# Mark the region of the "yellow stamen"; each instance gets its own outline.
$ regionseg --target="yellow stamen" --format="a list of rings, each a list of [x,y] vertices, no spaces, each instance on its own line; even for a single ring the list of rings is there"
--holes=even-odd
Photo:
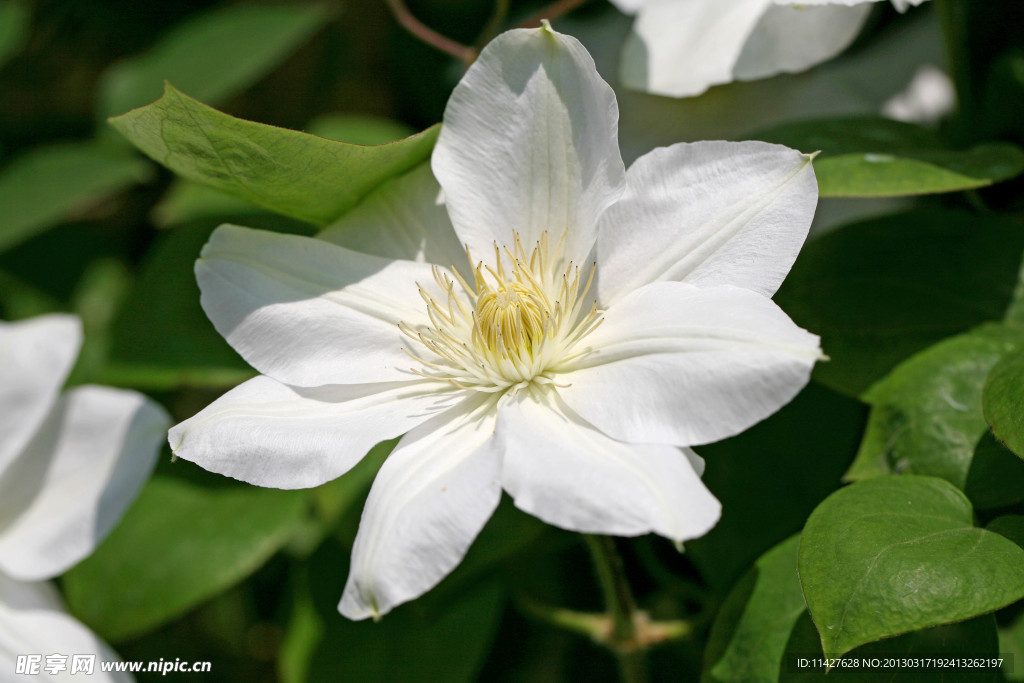
[[[458,388],[489,392],[507,391],[513,393],[533,382],[561,387],[548,373],[587,353],[578,343],[598,326],[601,320],[595,303],[585,312],[587,294],[593,281],[595,268],[593,264],[581,290],[580,268],[560,258],[565,239],[564,232],[553,250],[549,249],[548,233],[543,232],[528,254],[519,235],[515,234],[510,246],[494,244],[494,263],[474,262],[468,247],[466,253],[473,275],[473,287],[452,267],[452,276],[435,266],[432,277],[444,295],[442,299],[420,287],[420,295],[426,305],[430,325],[417,329],[403,322],[398,326],[402,333],[422,346],[430,359],[405,351],[408,355],[421,363],[425,371],[412,370],[415,374],[447,381]]]

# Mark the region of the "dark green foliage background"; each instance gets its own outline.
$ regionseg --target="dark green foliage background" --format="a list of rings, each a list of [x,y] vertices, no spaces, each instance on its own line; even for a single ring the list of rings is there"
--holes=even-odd
[[[847,653],[1015,655],[1017,670],[988,671],[978,680],[1024,680],[1024,525],[1024,293],[1020,269],[1024,248],[1024,41],[1018,0],[934,0],[913,11],[940,18],[961,105],[936,131],[860,116],[756,126],[733,134],[822,152],[817,164],[823,197],[911,197],[894,213],[859,220],[811,238],[776,299],[797,323],[820,335],[831,361],[819,365],[807,389],[779,413],[737,437],[698,450],[707,461],[706,482],[725,508],[718,527],[679,553],[660,537],[621,539],[618,544],[640,605],[655,618],[692,620],[692,637],[653,648],[648,657],[653,681],[825,680],[823,675],[786,669],[785,656]],[[0,5],[0,319],[13,320],[51,311],[75,311],[85,322],[86,343],[70,383],[96,382],[145,390],[181,421],[253,373],[213,329],[201,311],[191,267],[210,231],[223,222],[310,235],[360,198],[234,198],[184,181],[139,154],[104,119],[159,98],[163,79],[233,117],[363,145],[392,141],[438,123],[460,66],[399,29],[379,0],[312,4],[20,0]],[[533,619],[526,603],[601,611],[600,594],[585,548],[574,535],[542,525],[505,501],[458,569],[437,588],[375,623],[348,623],[337,612],[361,507],[374,473],[393,444],[383,444],[347,476],[306,493],[257,490],[162,454],[154,479],[107,542],[60,581],[70,609],[128,660],[210,660],[206,681],[616,681],[614,657],[586,639]],[[854,525],[852,508],[890,512],[922,496],[990,554],[973,558],[955,543],[931,545],[911,557],[926,590],[850,598],[844,590],[863,570],[851,557],[888,558],[893,534]],[[413,13],[440,32],[472,45],[493,11],[487,0],[408,0]],[[824,624],[845,601],[884,601],[887,622],[822,640]],[[882,37],[903,31],[909,20],[881,2],[850,54],[865,54]],[[427,157],[433,132],[388,166],[372,151],[358,164],[388,177]],[[606,3],[593,0],[565,19],[565,31],[620,19]],[[946,606],[940,581],[976,578],[998,570],[975,595]],[[149,108],[116,125],[137,146],[156,110]],[[633,94],[622,106],[671,112],[663,99]],[[541,2],[512,2],[508,27],[540,8]],[[864,160],[882,152],[897,158],[885,176]],[[906,670],[890,680],[962,680]],[[303,143],[336,149],[339,143],[309,138]],[[166,48],[167,35],[178,36],[178,53]],[[244,69],[239,55],[257,53]],[[841,670],[827,678],[858,679]]]

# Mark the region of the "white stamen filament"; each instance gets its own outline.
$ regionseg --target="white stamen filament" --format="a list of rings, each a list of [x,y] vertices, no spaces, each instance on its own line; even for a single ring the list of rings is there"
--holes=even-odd
[[[563,268],[560,256],[565,234],[553,250],[549,250],[548,234],[544,232],[528,255],[518,234],[514,234],[512,248],[496,245],[494,266],[474,262],[467,247],[467,255],[475,277],[472,287],[451,267],[455,280],[439,268],[433,268],[434,281],[446,295],[443,301],[420,287],[419,292],[426,305],[430,325],[418,329],[402,321],[398,329],[429,353],[405,353],[423,365],[422,369],[413,368],[412,372],[425,377],[445,380],[460,388],[488,392],[515,391],[532,383],[559,386],[548,373],[554,368],[588,353],[586,348],[574,348],[602,321],[595,303],[584,313],[585,300],[594,276],[594,264],[581,288],[580,268],[570,261]]]

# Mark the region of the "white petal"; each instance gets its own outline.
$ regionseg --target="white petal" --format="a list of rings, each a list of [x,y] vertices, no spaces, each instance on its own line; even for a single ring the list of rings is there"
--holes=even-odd
[[[98,683],[126,683],[134,680],[129,673],[101,672],[101,662],[119,661],[118,656],[90,630],[67,613],[54,587],[47,582],[29,583],[14,580],[0,573],[0,669],[5,680],[58,681],[63,682],[85,680]],[[43,655],[38,676],[15,675],[18,655]],[[46,656],[53,654],[67,655],[67,670],[51,676],[45,669]],[[91,655],[95,658],[92,676],[81,672],[71,674],[74,655]]]
[[[802,74],[725,85],[700,98],[674,99],[648,96],[626,90],[617,92],[621,109],[620,128],[620,147],[627,164],[653,148],[682,141],[750,139],[750,133],[793,120],[876,114],[884,101],[903,88],[921,63],[943,63],[941,32],[934,12],[915,12],[901,23],[900,30],[879,34],[863,49],[845,53],[842,59],[832,60]],[[621,34],[628,31],[629,21],[610,12],[606,22],[587,22],[568,18],[574,32],[591,51],[603,74],[620,64]]]
[[[679,543],[705,534],[719,519],[721,506],[703,484],[687,454],[672,446],[627,444],[608,437],[583,420],[548,389],[521,392],[499,411],[497,434],[503,455],[502,483],[519,508],[555,526],[584,533],[631,536],[653,532]]]
[[[700,94],[710,86],[733,81],[733,68],[738,61],[744,45],[763,14],[771,7],[771,0],[658,0],[645,5],[638,15],[631,34],[624,45],[621,66],[622,81],[627,87],[668,96],[683,97]]]
[[[11,323],[0,321],[0,477],[11,461],[17,457],[49,412],[75,360],[81,344],[81,325],[76,317],[58,314],[42,316],[23,321]]]
[[[951,79],[942,69],[930,64],[924,64],[919,67],[905,89],[888,100],[881,106],[881,113],[889,118],[910,123],[934,124],[952,112],[956,106],[956,93],[955,86]]]
[[[901,13],[905,12],[912,6],[918,6],[927,0],[893,0],[893,4],[896,9]]]
[[[870,5],[872,3],[882,1],[880,0],[771,0],[778,5],[817,6],[839,5],[837,6],[854,6],[866,4]]]
[[[365,506],[353,550],[351,570],[338,610],[349,619],[377,618],[400,604],[417,597],[432,588],[457,565],[500,501],[500,458],[493,439],[495,420],[494,400],[489,397],[475,397],[407,433],[379,470]]]
[[[469,245],[476,259],[493,259],[493,242],[510,246],[513,231],[519,233],[528,248],[547,230],[553,243],[567,230],[564,255],[578,263],[587,258],[596,238],[596,223],[603,210],[617,199],[624,185],[624,169],[617,147],[618,110],[612,90],[597,73],[590,55],[574,38],[544,28],[511,30],[492,40],[453,91],[445,111],[444,122],[432,159],[433,170],[443,189],[459,240]]]
[[[626,14],[631,14],[635,13],[645,6],[651,4],[652,0],[609,0],[613,5],[622,12]]]
[[[465,252],[455,235],[439,185],[432,173],[429,163],[425,162],[414,169],[384,184],[341,218],[319,234],[319,238],[358,252],[394,259],[401,259],[445,265],[463,265],[467,262]]]
[[[167,435],[174,453],[209,470],[260,486],[288,489],[312,487],[334,479],[351,469],[377,443],[401,435],[450,403],[452,396],[449,385],[428,381],[351,385],[332,385],[310,388],[290,387],[260,375],[232,389],[198,414],[172,428]]]
[[[316,239],[225,225],[214,232],[196,264],[202,306],[218,331],[257,370],[281,382],[301,386],[411,380],[409,357],[401,351],[407,340],[396,325],[401,321],[415,325],[426,322],[426,309],[417,289],[417,282],[431,290],[434,281],[430,265],[382,258],[355,252]]]
[[[150,475],[170,421],[163,408],[136,392],[84,385],[69,392],[59,400],[33,440],[0,480],[0,570],[18,579],[31,581],[58,576],[91,552],[113,528]]]
[[[558,391],[569,406],[602,431],[615,438],[634,443],[670,443],[683,446],[707,443],[736,434],[770,415],[791,400],[807,382],[814,362],[821,357],[817,337],[796,326],[771,300],[748,290],[729,287],[702,290],[684,283],[664,282],[650,284],[625,296],[604,314],[604,323],[582,342],[594,351],[575,362],[575,369],[556,378],[558,383],[571,385]]]
[[[787,147],[759,142],[697,142],[656,149],[637,160],[627,172],[628,188],[622,199],[608,210],[600,222],[598,248],[598,298],[605,306],[629,292],[653,281],[680,280],[701,286],[731,285],[749,288],[771,297],[784,279],[806,237],[814,214],[818,193],[810,158]]]
[[[803,71],[838,54],[850,44],[859,32],[871,8],[858,0],[855,7],[836,5],[832,3],[802,3],[797,7],[765,0],[739,0],[733,3],[714,0],[660,0],[641,9],[632,34],[623,49],[622,68],[623,80],[627,87],[675,97],[699,95],[711,86],[738,80],[753,80],[776,74]]]
[[[734,80],[753,80],[782,73],[796,73],[804,71],[837,55],[848,47],[858,35],[872,8],[871,2],[849,6],[832,4],[813,7],[801,3],[797,6],[775,5],[767,10],[749,37],[733,70]]]
[[[783,5],[813,6],[832,5],[852,6],[865,4],[869,5],[874,2],[878,2],[883,0],[773,0],[776,4]],[[927,0],[893,0],[893,4],[899,11],[903,12],[910,6],[916,6],[921,4]]]

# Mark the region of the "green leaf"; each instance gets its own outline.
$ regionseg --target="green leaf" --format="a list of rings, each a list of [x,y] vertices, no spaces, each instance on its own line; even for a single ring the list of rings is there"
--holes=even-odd
[[[1002,318],[1016,283],[1024,244],[1024,229],[1018,224],[991,216],[978,216],[952,211],[924,209],[851,224],[808,242],[775,299],[798,324],[822,336],[824,350],[832,360],[816,365],[814,378],[846,394],[857,396],[906,358],[939,341],[989,321]]]
[[[0,4],[0,66],[9,59],[21,49],[28,35],[29,11],[23,3],[16,0],[7,0]]]
[[[986,431],[975,448],[964,491],[976,509],[990,510],[1024,502],[1024,462],[993,437],[990,431]]]
[[[206,186],[178,179],[153,211],[154,221],[163,227],[203,217],[215,216],[225,218],[251,214],[262,210],[251,203]],[[324,115],[312,121],[306,130],[311,134],[341,142],[363,145],[380,145],[390,143],[413,134],[414,130],[403,124],[386,118],[351,115]]]
[[[709,637],[701,680],[705,683],[759,683],[864,680],[867,675],[863,668],[836,667],[826,674],[823,668],[798,667],[798,660],[823,658],[820,639],[806,608],[797,570],[799,537],[794,536],[762,556],[729,594],[719,611]],[[846,657],[850,661],[865,657],[968,657],[997,656],[996,628],[991,614],[968,621],[909,633],[879,642],[869,643],[855,649]],[[873,670],[880,680],[896,682],[921,681],[930,683],[936,679],[936,669],[902,667],[897,669]],[[956,670],[958,681],[969,675],[970,680],[994,680],[993,670],[969,672]]]
[[[15,276],[0,269],[0,319],[9,320],[18,320],[48,313],[58,312],[64,309],[64,305],[50,294]]]
[[[308,671],[310,662],[323,635],[325,625],[317,612],[309,587],[307,572],[299,570],[293,574],[291,609],[277,659],[278,664],[279,678],[283,683],[305,683],[308,679]]]
[[[142,634],[170,620],[248,576],[286,543],[305,517],[305,493],[252,487],[206,489],[173,479],[156,477],[149,483],[125,517],[95,553],[64,575],[64,591],[72,612],[108,640],[118,641]]]
[[[1024,457],[1024,350],[1017,350],[1001,359],[992,369],[985,381],[982,401],[985,421],[989,424],[995,436],[1020,457]]]
[[[788,124],[753,134],[750,138],[779,143],[808,152],[821,151],[814,164],[821,197],[892,197],[975,189],[1017,176],[1024,170],[1024,150],[1005,142],[984,144],[963,150],[953,150],[929,130],[916,125],[879,118],[844,118],[819,120]]]
[[[113,126],[146,154],[185,178],[214,188],[267,209],[323,226],[337,218],[383,182],[408,170],[429,157],[439,130],[438,126],[393,144],[370,147],[338,142],[303,133],[241,120],[215,110],[185,95],[168,84],[161,100],[110,120]]]
[[[0,206],[4,207],[0,220],[0,251],[7,249],[97,204],[108,196],[148,178],[152,170],[148,163],[123,149],[111,148],[98,142],[89,141],[34,148],[15,160],[0,172]]]
[[[457,593],[467,584],[476,580],[499,567],[527,549],[551,529],[536,518],[517,509],[508,496],[503,496],[502,501],[479,535],[475,540],[458,566],[434,591],[440,596]]]
[[[289,549],[292,555],[305,558],[311,556],[322,544],[325,539],[340,526],[339,522],[352,522],[341,535],[350,530],[353,536],[348,541],[353,542],[358,519],[372,482],[382,464],[399,440],[393,439],[375,445],[355,466],[343,475],[310,490],[310,502],[315,514],[309,519],[302,532],[296,535]]]
[[[973,527],[973,511],[966,497],[949,483],[937,478],[906,475],[872,478],[844,488],[829,497],[811,515],[802,534],[798,566],[803,592],[821,638],[823,651],[827,657],[839,656],[862,644],[890,636],[965,619],[998,609],[1024,597],[1024,550],[998,534]]]
[[[476,583],[442,600],[428,595],[400,607],[377,623],[371,621],[351,622],[336,614],[326,624],[323,637],[309,664],[309,681],[343,681],[350,683],[389,681],[443,681],[455,683],[474,680],[494,639],[505,602],[504,592],[499,582],[492,580]]]
[[[1024,516],[1020,515],[1004,515],[993,520],[986,525],[986,529],[993,532],[998,533],[1011,540],[1019,546],[1024,547]]]
[[[239,4],[226,6],[194,17],[168,31],[156,45],[143,54],[118,62],[103,74],[98,91],[98,112],[100,119],[123,113],[159,98],[165,81],[171,81],[203,101],[216,104],[244,90],[270,71],[307,40],[331,18],[323,6],[301,4],[279,5]]]
[[[1005,662],[1003,672],[1008,681],[1024,681],[1024,666],[1020,666],[1024,659],[1024,610],[1021,610],[1011,622],[999,628],[998,632],[1000,653],[1010,654],[1014,660]]]
[[[1014,291],[1009,305],[1006,310],[1004,317],[1004,321],[1010,325],[1024,326],[1024,263],[1022,263],[1018,279],[1017,285]]]
[[[131,388],[149,392],[168,391],[184,387],[203,389],[222,389],[235,386],[254,377],[257,373],[251,369],[210,366],[177,367],[154,364],[127,362],[107,362],[98,373],[95,382],[106,385]]]
[[[959,488],[964,488],[976,444],[986,429],[982,411],[982,387],[989,372],[1003,356],[1024,344],[1024,330],[993,323],[941,342],[911,357],[865,393],[863,399],[873,406],[864,439],[856,458],[846,476],[847,481],[894,473],[922,474],[944,478]]]
[[[337,114],[326,114],[318,117],[309,123],[307,131],[311,134],[337,141],[361,145],[381,145],[396,141],[413,135],[416,131],[405,124],[388,118],[363,115]]]
[[[923,659],[994,658],[1001,656],[994,615],[985,615],[961,622],[912,632],[884,640],[865,644],[845,655],[844,659],[857,666],[837,666],[826,672],[824,668],[798,668],[797,663],[800,658],[811,659],[823,657],[820,641],[810,614],[804,613],[793,629],[784,657],[784,664],[778,680],[785,683],[832,683],[836,681],[884,681],[888,683],[961,683],[965,681],[995,683],[999,680],[999,667],[972,668],[964,667],[941,668],[925,666]],[[918,659],[918,666],[906,665],[894,667],[868,667],[862,664],[866,660],[884,659]]]
[[[217,218],[224,222],[237,222],[228,219],[265,211],[251,203],[207,186],[184,180],[177,179],[172,184],[159,203],[155,206],[151,215],[155,224],[165,227],[204,218]]]
[[[860,440],[866,413],[866,406],[812,382],[792,402],[774,415],[743,433],[727,440],[696,448],[707,463],[703,481],[722,502],[724,512],[721,520],[706,536],[686,543],[686,565],[691,560],[714,591],[723,595],[761,554],[800,530],[813,509],[836,489]],[[677,553],[669,552],[668,559],[683,560]],[[765,508],[770,508],[773,514],[765,515]]]
[[[83,328],[83,343],[73,370],[67,380],[68,386],[97,381],[102,373],[109,354],[112,323],[131,286],[132,279],[125,264],[110,257],[94,259],[89,265],[79,281],[72,297],[72,310],[81,320]]]
[[[188,223],[164,235],[148,252],[136,282],[114,325],[110,353],[110,363],[103,378],[106,383],[152,390],[162,390],[185,386],[212,388],[227,388],[235,385],[255,374],[215,330],[200,306],[200,295],[193,271],[195,260],[217,221]],[[276,216],[251,217],[247,222],[254,227],[285,229],[306,228],[305,224],[292,224]]]
[[[807,612],[796,568],[800,536],[793,536],[761,556],[750,570],[732,590],[719,611],[709,637],[701,680],[707,683],[756,683],[777,681],[790,634],[800,617]]]

